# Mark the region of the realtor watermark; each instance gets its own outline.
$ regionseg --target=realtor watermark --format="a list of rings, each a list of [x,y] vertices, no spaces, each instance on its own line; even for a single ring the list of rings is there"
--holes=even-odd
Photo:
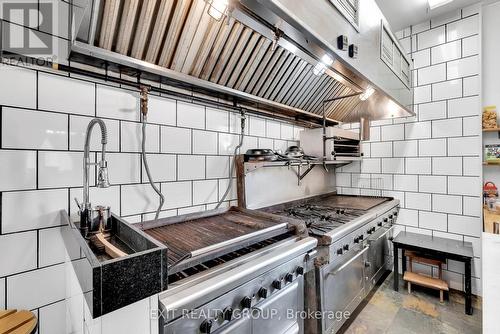
[[[243,318],[250,318],[256,320],[281,320],[285,319],[292,320],[302,320],[311,319],[318,320],[325,319],[337,321],[345,320],[350,318],[351,314],[349,311],[327,311],[299,310],[292,308],[284,309],[268,308],[264,309],[256,308],[252,308],[248,309],[234,309],[231,314],[231,319],[235,320]],[[226,310],[214,308],[215,309],[198,309],[190,310],[186,309],[176,310],[161,310],[155,309],[151,310],[151,319],[155,320],[162,319],[166,321],[180,316],[185,319],[197,320],[210,319],[216,319],[221,318]]]
[[[54,3],[45,1],[34,2],[14,1],[6,1],[2,3],[2,8],[4,24],[2,24],[1,39],[1,56],[4,62],[17,65],[34,65],[45,66],[54,62],[55,39],[51,33],[57,16],[55,12],[57,6]]]

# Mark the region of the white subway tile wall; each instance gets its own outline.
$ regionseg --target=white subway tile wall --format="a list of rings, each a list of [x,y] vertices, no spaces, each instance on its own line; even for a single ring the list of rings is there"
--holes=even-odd
[[[61,210],[76,211],[73,197],[81,198],[81,159],[86,126],[92,117],[102,117],[108,128],[108,157],[112,187],[106,189],[90,188],[91,201],[111,206],[113,211],[132,222],[151,219],[158,204],[158,197],[148,184],[140,154],[139,95],[137,91],[81,76],[41,69],[2,65],[0,69],[0,110],[1,114],[0,165],[0,308],[26,308],[39,312],[39,334],[76,333],[92,333],[119,326],[139,332],[154,333],[149,320],[149,310],[157,307],[155,297],[135,304],[123,312],[115,312],[96,322],[82,317],[82,296],[66,297],[66,276],[60,236]],[[400,120],[372,122],[371,141],[362,145],[367,158],[363,164],[354,163],[341,168],[337,174],[338,190],[345,193],[358,194],[379,186],[382,195],[398,198],[402,206],[398,229],[463,239],[474,244],[476,257],[480,257],[480,194],[472,194],[454,182],[478,183],[480,150],[478,136],[464,123],[452,127],[454,137],[434,134],[434,121],[479,116],[479,68],[479,16],[474,8],[467,8],[457,13],[415,26],[399,34],[403,45],[414,50],[415,101],[419,123],[409,118],[404,125]],[[239,140],[240,118],[238,114],[164,96],[151,96],[148,117],[148,157],[152,174],[167,199],[161,217],[211,209],[227,188],[230,157]],[[252,147],[284,149],[298,140],[299,126],[251,116],[246,123],[244,149]],[[426,192],[418,188],[426,182],[423,176],[437,176],[446,178],[446,192]],[[460,268],[449,267],[446,275],[460,288],[462,278]],[[100,147],[97,128],[91,143],[92,161],[97,160]],[[67,20],[57,30],[62,42],[68,39]],[[22,254],[14,262],[5,257],[4,248]],[[68,4],[59,2],[60,10],[67,19]],[[236,198],[235,180],[227,202]],[[72,316],[69,327],[62,326],[60,319],[67,319]],[[361,178],[383,179],[383,183],[365,181]],[[434,72],[426,68],[435,65],[439,71]],[[475,270],[475,281],[480,279],[479,270]],[[75,259],[80,255],[76,251],[69,256]],[[461,67],[471,63],[474,70]],[[92,170],[91,185],[96,183]],[[460,153],[463,145],[468,154]],[[443,79],[443,67],[448,71]],[[65,54],[59,60],[65,63]],[[20,32],[24,27],[15,25]]]
[[[480,219],[481,201],[481,148],[479,83],[480,79],[480,24],[478,7],[471,8],[455,11],[411,27],[398,33],[403,45],[412,46],[413,54],[408,52],[414,63],[414,107],[417,117],[386,122],[371,122],[371,141],[364,144],[365,158],[358,167],[344,166],[338,170],[336,183],[338,191],[347,194],[362,194],[376,189],[384,195],[401,199],[401,214],[398,219],[399,231],[403,230],[474,242],[476,246],[474,251],[475,261],[480,267],[480,235],[482,227]],[[462,289],[463,267],[448,263],[446,275],[453,287]],[[480,293],[480,270],[474,270],[473,293]],[[358,182],[360,178],[383,179],[383,185],[378,182]],[[358,124],[345,124],[344,128],[358,129]]]
[[[92,202],[111,206],[112,211],[135,223],[153,218],[160,199],[149,184],[141,155],[142,127],[139,116],[139,95],[136,91],[96,82],[87,77],[58,75],[39,69],[2,65],[0,69],[0,111],[1,115],[0,162],[0,307],[32,309],[38,312],[40,323],[39,334],[67,333],[66,323],[58,320],[66,318],[66,308],[78,302],[74,296],[66,300],[64,262],[68,255],[60,235],[61,209],[74,213],[78,210],[72,198],[82,199],[82,164],[85,133],[89,121],[96,116],[104,119],[108,132],[107,157],[111,187],[106,189],[95,188],[95,168],[91,168],[90,181],[90,198]],[[240,117],[233,112],[174,99],[167,96],[151,96],[146,131],[147,139],[146,148],[149,165],[153,178],[167,199],[160,217],[169,216],[212,209],[225,192],[229,179],[230,157],[239,141]],[[257,147],[286,149],[289,145],[296,144],[301,127],[249,114],[243,150]],[[91,162],[100,157],[100,130],[96,128],[91,139]],[[82,299],[70,324],[80,334],[83,325]],[[233,189],[223,205],[233,204],[236,197],[236,185],[234,180]],[[77,262],[80,256],[78,249],[69,252],[69,257]]]

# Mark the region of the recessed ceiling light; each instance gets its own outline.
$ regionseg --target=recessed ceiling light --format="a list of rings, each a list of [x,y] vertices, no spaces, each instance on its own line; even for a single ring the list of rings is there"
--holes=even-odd
[[[449,3],[455,0],[428,0],[428,3],[431,10],[432,10],[439,7]]]
[[[371,97],[375,90],[370,86],[368,86],[364,92],[360,95],[359,94],[359,99],[363,101],[364,101]]]
[[[324,63],[320,62],[318,62],[313,69],[313,74],[317,76],[319,76],[323,74],[326,70],[326,67]]]
[[[328,55],[326,54],[322,56],[321,60],[325,65],[329,66],[333,63],[333,59]]]
[[[223,16],[227,15],[228,4],[228,0],[211,0],[207,2],[209,3],[208,14],[215,19],[215,20],[220,21]]]
[[[318,76],[322,75],[326,70],[328,66],[329,66],[333,63],[333,59],[328,55],[326,54],[322,56],[321,61],[317,63],[313,69],[313,73]]]

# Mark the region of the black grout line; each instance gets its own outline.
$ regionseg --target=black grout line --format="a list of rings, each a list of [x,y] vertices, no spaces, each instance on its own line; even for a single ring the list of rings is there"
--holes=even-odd
[[[37,246],[36,254],[37,252],[36,267],[37,268],[41,267],[40,266],[40,230],[37,230],[36,233],[37,243],[36,248]]]
[[[70,145],[71,129],[70,122],[70,116],[68,113],[67,126],[67,150],[70,150],[71,146]]]
[[[39,73],[40,72],[36,71],[35,82],[35,107],[37,111],[39,107]]]
[[[0,235],[2,235],[2,206],[3,192],[0,191]]]
[[[12,105],[1,105],[0,107],[2,107],[14,109],[18,109],[36,112],[52,113],[56,114],[67,115],[75,117],[89,117],[87,118],[97,117],[96,115],[92,115],[73,113],[63,112],[51,110],[43,109],[36,109],[27,107],[23,107]],[[182,129],[195,130],[201,130],[211,132],[237,135],[238,132],[223,131],[219,131],[207,129],[202,129],[168,124],[156,123],[148,122],[148,124],[155,125],[162,127],[166,127]],[[121,118],[114,118],[103,116],[98,117],[105,120],[129,123],[141,124],[141,121],[133,120],[125,120]],[[276,122],[289,124],[291,123],[279,120]],[[258,138],[258,136],[249,135],[249,134],[244,137],[253,137]]]
[[[4,148],[3,147],[2,141],[3,125],[3,106],[0,105],[0,149]],[[0,47],[1,49],[1,44]]]
[[[35,156],[35,189],[39,189],[39,152],[37,149]]]

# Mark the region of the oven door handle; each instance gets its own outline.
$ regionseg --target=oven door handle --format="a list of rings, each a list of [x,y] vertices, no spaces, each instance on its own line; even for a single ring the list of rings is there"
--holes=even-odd
[[[379,235],[377,239],[376,239],[372,241],[377,241],[384,237],[386,235],[395,228],[395,225],[392,225],[391,227],[386,230],[388,231],[386,231],[382,234],[380,236]]]
[[[345,263],[335,270],[329,273],[329,275],[336,275],[338,274],[344,269],[348,266],[359,257],[365,253],[370,247],[371,246],[366,246],[354,256]]]

